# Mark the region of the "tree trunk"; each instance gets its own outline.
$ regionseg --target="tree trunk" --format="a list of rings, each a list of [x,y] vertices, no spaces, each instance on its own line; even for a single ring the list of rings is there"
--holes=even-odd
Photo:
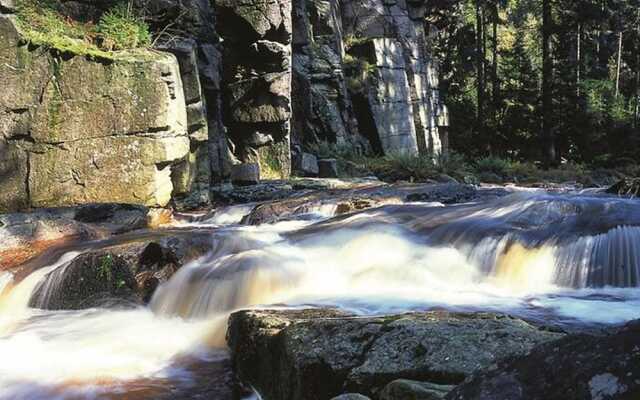
[[[636,48],[636,57],[635,80],[635,93],[636,97],[635,106],[635,110],[633,127],[637,129],[640,121],[640,8],[638,8],[636,18],[636,41],[637,39]]]
[[[484,105],[485,89],[484,84],[485,80],[484,73],[483,32],[483,20],[481,0],[476,0],[476,58],[477,80],[477,118],[478,132],[482,138],[484,131]]]
[[[497,115],[499,104],[500,87],[498,77],[498,20],[499,18],[497,1],[494,4],[493,26],[492,61],[492,99],[493,105],[494,119],[497,126]]]
[[[553,63],[551,51],[551,26],[552,22],[551,9],[551,0],[543,0],[543,15],[542,34],[543,40],[542,44],[543,56],[542,97],[542,129],[543,159],[544,165],[548,167],[556,163],[556,153],[554,135],[552,124],[552,115],[553,99],[552,95],[553,85]]]
[[[620,82],[621,62],[622,58],[623,42],[623,31],[619,32],[618,49],[617,61],[616,76],[615,91],[615,95],[616,99],[619,96]]]
[[[582,53],[582,48],[581,44],[582,40],[583,25],[580,23],[578,23],[578,29],[576,41],[576,96],[577,98],[576,105],[579,105],[581,94],[581,87]]]

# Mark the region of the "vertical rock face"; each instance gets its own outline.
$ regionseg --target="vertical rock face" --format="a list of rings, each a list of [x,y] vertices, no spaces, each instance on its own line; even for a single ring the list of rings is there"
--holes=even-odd
[[[343,68],[344,56],[342,17],[339,0],[294,0],[293,23],[293,96],[295,100],[293,106],[293,125],[292,140],[297,143],[312,141],[323,141],[363,146],[364,142],[358,135],[357,124],[348,92]]]
[[[218,31],[224,39],[223,75],[224,93],[224,120],[228,130],[227,135],[233,146],[233,154],[243,163],[259,163],[261,178],[287,178],[291,169],[290,146],[291,93],[291,0],[217,0]]]
[[[112,62],[99,63],[80,57],[61,58],[41,49],[30,49],[20,44],[20,37],[11,16],[0,15],[0,40],[4,45],[0,51],[0,80],[7,86],[0,99],[0,170],[2,186],[0,193],[0,210],[34,207],[54,206],[95,202],[123,202],[162,206],[169,202],[173,189],[171,174],[176,164],[185,158],[189,151],[186,108],[177,62],[171,54],[148,52],[144,57],[128,58],[125,54]]]
[[[436,66],[429,53],[422,2],[407,0],[365,0],[361,1],[346,1],[342,3],[342,17],[346,50],[353,65],[351,89],[359,99],[353,101],[358,104],[357,114],[361,129],[375,130],[374,134],[368,133],[373,145],[383,152],[404,152],[416,154],[439,155],[443,149],[437,126],[447,122],[437,116],[445,112],[439,98]]]
[[[287,178],[291,170],[291,144],[296,152],[304,145],[326,140],[362,152],[372,148],[379,153],[400,152],[437,156],[446,145],[447,112],[439,98],[436,66],[430,56],[429,35],[421,0],[135,0],[154,33],[154,43],[161,51],[118,55],[115,60],[100,62],[30,47],[22,43],[14,23],[15,1],[0,0],[0,38],[5,45],[0,50],[0,80],[6,87],[0,98],[0,210],[113,201],[163,206],[173,199],[180,205],[196,206],[208,204],[210,185],[229,181],[233,164],[259,164],[261,178]],[[59,3],[62,14],[80,21],[97,20],[118,1],[68,0]]]
[[[170,24],[173,29],[181,33],[177,36],[172,34],[158,35],[158,47],[175,55],[179,63],[187,110],[188,130],[190,141],[190,151],[188,156],[173,173],[174,186],[174,197],[191,205],[206,204],[209,200],[209,188],[212,181],[219,181],[228,172],[229,156],[220,113],[221,95],[220,77],[221,59],[219,38],[215,30],[215,13],[209,0],[170,0],[164,1],[138,0],[139,5],[153,16],[152,27],[154,31],[161,32]]]

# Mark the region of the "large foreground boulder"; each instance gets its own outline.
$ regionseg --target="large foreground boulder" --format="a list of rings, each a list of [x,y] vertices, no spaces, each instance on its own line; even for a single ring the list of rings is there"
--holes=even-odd
[[[395,379],[408,379],[444,384],[458,384],[474,372],[488,367],[499,360],[509,356],[526,354],[535,346],[544,342],[560,338],[562,334],[541,330],[521,320],[494,314],[473,314],[433,312],[385,317],[360,317],[348,316],[332,310],[304,310],[262,311],[241,311],[230,315],[227,339],[232,355],[234,370],[240,381],[256,389],[265,400],[326,400],[343,393],[359,393],[376,398],[381,389]]]
[[[448,395],[447,400],[634,400],[640,398],[640,321],[635,321],[615,333],[604,336],[594,336],[581,334],[568,336],[555,342],[544,344],[534,349],[529,356],[512,358],[501,362],[489,370],[478,373],[461,385]]]

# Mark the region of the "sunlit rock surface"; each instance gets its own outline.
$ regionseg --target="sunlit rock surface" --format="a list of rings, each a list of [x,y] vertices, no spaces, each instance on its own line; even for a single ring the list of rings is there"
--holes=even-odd
[[[11,16],[0,15],[0,36],[4,45],[0,51],[0,80],[5,83],[6,90],[0,98],[0,175],[0,210],[81,204],[92,202],[127,202],[161,207],[169,202],[173,189],[171,174],[173,166],[189,154],[186,108],[177,62],[172,55],[148,51],[138,55],[124,55],[112,62],[99,63],[80,56],[61,58],[42,48],[33,49],[21,43]]]

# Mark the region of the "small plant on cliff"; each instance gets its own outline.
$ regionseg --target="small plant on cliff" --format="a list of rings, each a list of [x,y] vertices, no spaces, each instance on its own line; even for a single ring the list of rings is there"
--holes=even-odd
[[[148,25],[142,19],[135,15],[130,4],[119,4],[105,13],[100,20],[97,29],[101,42],[101,46],[108,50],[115,50],[130,49],[144,47],[149,47],[151,43],[151,36]]]
[[[99,58],[113,58],[112,50],[118,50],[149,47],[151,43],[149,29],[145,22],[137,16],[131,6],[126,4],[118,5],[104,14],[97,25],[91,21],[87,22],[77,21],[64,14],[64,8],[59,0],[17,0],[17,21],[24,38],[35,45],[42,46],[59,51]]]

